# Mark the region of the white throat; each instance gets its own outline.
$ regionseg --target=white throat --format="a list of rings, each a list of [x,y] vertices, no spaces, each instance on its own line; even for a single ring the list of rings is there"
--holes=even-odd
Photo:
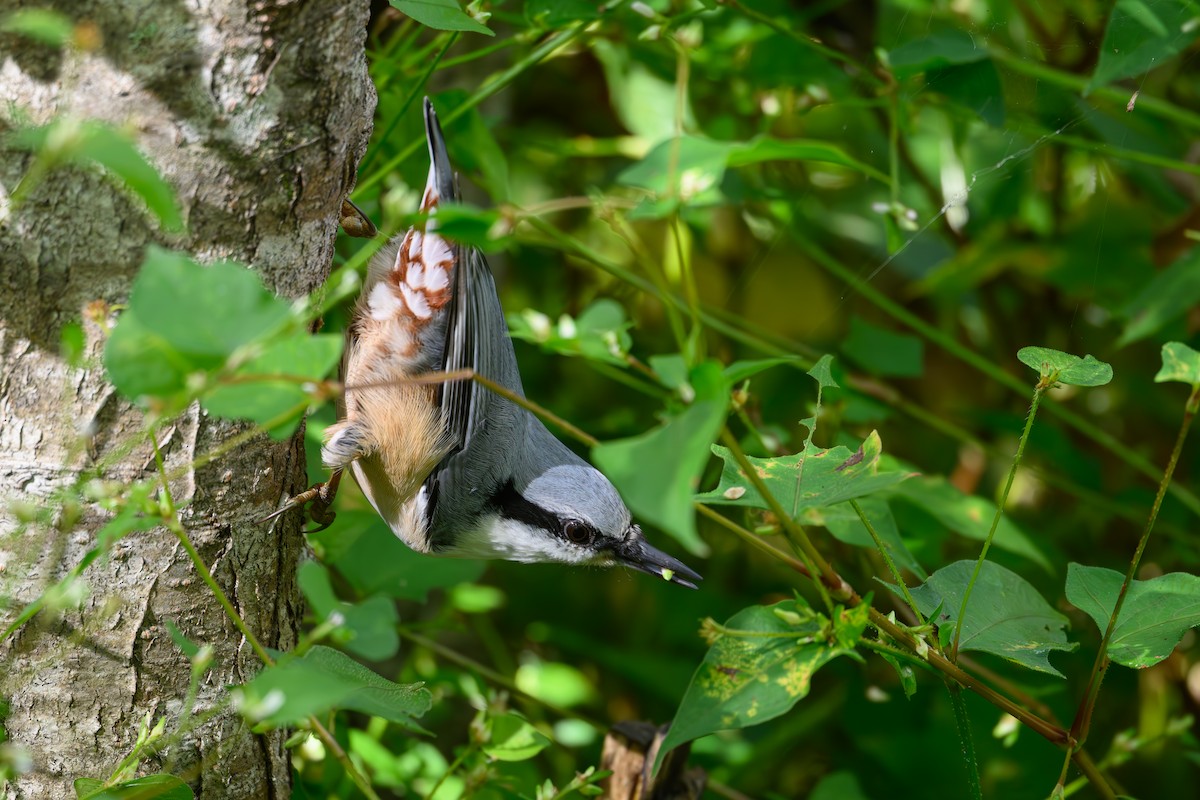
[[[476,527],[461,533],[453,546],[441,552],[446,555],[469,558],[500,559],[528,563],[542,563],[546,562],[576,564],[595,562],[593,551],[562,540],[541,529],[534,528],[525,523],[492,513],[484,516]]]

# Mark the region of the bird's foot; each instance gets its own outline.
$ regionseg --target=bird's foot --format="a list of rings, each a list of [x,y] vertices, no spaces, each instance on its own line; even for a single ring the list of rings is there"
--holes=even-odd
[[[304,492],[292,497],[278,510],[260,520],[260,524],[270,521],[295,508],[305,508],[308,517],[320,527],[308,530],[304,533],[315,533],[328,529],[337,515],[331,509],[340,482],[341,470],[333,473],[328,481],[316,484]]]

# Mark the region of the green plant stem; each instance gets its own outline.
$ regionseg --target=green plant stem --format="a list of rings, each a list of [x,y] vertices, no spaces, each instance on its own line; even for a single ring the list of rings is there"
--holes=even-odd
[[[920,611],[911,593],[889,553],[885,544],[857,500],[851,499],[850,504],[867,530],[883,559],[891,575],[903,594],[906,601],[921,626],[927,623]]]
[[[798,236],[796,243],[823,268],[843,281],[853,290],[886,313],[949,353],[1003,386],[1024,395],[1027,391],[1027,385],[950,336],[930,325],[877,290],[810,240]],[[1051,403],[1047,405],[1047,411],[1109,451],[1130,466],[1156,481],[1159,477],[1159,470],[1149,460],[1130,449],[1114,437],[1063,406]],[[1193,512],[1200,515],[1200,498],[1190,490],[1174,483],[1168,490]]]
[[[389,119],[382,132],[372,137],[375,141],[374,146],[369,148],[359,165],[359,170],[364,172],[381,150],[383,143],[387,140],[411,105],[427,84],[430,76],[452,45],[458,40],[459,32],[453,32],[447,37],[445,42],[434,58],[429,59],[423,72],[408,95],[395,114]]]
[[[1081,746],[1086,741],[1095,704],[1104,675],[1110,662],[1107,656],[1107,650],[1116,626],[1122,608],[1139,566],[1167,490],[1169,486],[1200,402],[1200,384],[1196,384],[1188,400],[1177,436],[1148,518],[1118,594],[1097,654],[1093,664],[1086,691],[1071,728],[1072,735]]]
[[[949,693],[967,772],[968,793],[972,800],[983,800],[977,757],[975,751],[969,720],[961,686],[946,679],[946,686]]]
[[[274,665],[274,660],[258,640],[217,582],[188,536],[172,499],[165,470],[165,466],[153,429],[150,436],[162,485],[165,522],[185,550],[201,578],[209,588],[230,619],[262,662],[268,667]],[[371,785],[360,773],[336,740],[315,716],[309,716],[308,721],[328,749],[341,764],[352,781],[369,800],[380,800]]]
[[[736,438],[728,428],[723,427],[720,437],[722,442],[729,450],[746,478],[764,500],[781,525],[795,551],[813,576],[820,576],[813,582],[820,593],[827,607],[832,610],[832,597],[842,602],[853,592],[814,546],[806,532],[783,507],[766,485],[741,448]]]
[[[1053,382],[1052,378],[1048,383],[1044,378],[1036,386],[1027,416],[1025,426],[1019,441],[1017,451],[1011,463],[1003,490],[996,506],[996,511],[977,560],[971,577],[966,587],[955,624],[950,656],[952,660],[957,660],[962,628],[971,594],[980,574],[992,541],[1000,521],[1036,416],[1042,394]]]
[[[809,570],[801,561],[771,545],[755,534],[702,504],[694,503],[695,509],[702,515],[730,531],[747,543],[759,550],[782,562],[791,569],[807,578],[811,578],[812,574]]]
[[[441,121],[443,125],[448,125],[474,108],[486,99],[507,86],[517,77],[544,59],[556,50],[582,35],[590,23],[585,21],[549,39],[506,70],[494,76],[461,104],[444,116]],[[364,179],[356,188],[356,193],[364,192],[378,184],[397,166],[413,155],[425,143],[423,137],[415,140]]]
[[[476,745],[472,742],[465,747],[438,779],[431,790],[425,796],[426,800],[433,800],[436,794],[447,778],[455,772],[461,766],[468,756],[476,751]]]

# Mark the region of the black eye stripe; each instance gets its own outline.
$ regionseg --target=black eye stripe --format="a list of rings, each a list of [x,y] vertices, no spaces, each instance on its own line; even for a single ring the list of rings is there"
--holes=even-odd
[[[489,505],[505,518],[515,520],[546,531],[565,541],[578,546],[592,546],[600,536],[600,532],[591,525],[576,519],[564,519],[529,501],[516,490],[513,483],[510,479],[496,491],[489,500]]]

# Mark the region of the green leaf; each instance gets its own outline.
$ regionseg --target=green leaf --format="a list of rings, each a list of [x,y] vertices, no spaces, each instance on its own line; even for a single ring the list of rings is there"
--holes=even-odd
[[[727,166],[733,168],[770,161],[797,161],[827,163],[838,165],[854,170],[885,184],[890,180],[882,172],[850,156],[841,147],[817,140],[789,139],[783,140],[761,135],[743,143],[730,143]]]
[[[1088,87],[1088,92],[1113,81],[1143,73],[1189,47],[1196,39],[1198,30],[1189,22],[1197,16],[1195,4],[1183,0],[1172,0],[1150,4],[1139,0],[1117,0],[1109,16],[1104,38],[1099,50],[1099,60]]]
[[[896,522],[886,501],[875,497],[865,497],[857,501],[887,549],[889,555],[898,566],[911,572],[923,580],[927,577],[927,573],[908,549],[900,535]],[[852,505],[847,502],[812,511],[804,517],[804,521],[823,526],[838,540],[857,547],[876,548],[875,543]]]
[[[164,524],[160,516],[148,516],[144,510],[144,503],[148,501],[151,491],[149,484],[136,484],[130,491],[125,503],[114,517],[106,523],[96,534],[96,541],[100,550],[107,550],[125,536],[132,532],[152,530]]]
[[[494,209],[486,209],[464,203],[445,202],[437,207],[435,215],[425,212],[416,212],[400,218],[400,227],[423,227],[431,217],[436,216],[438,233],[453,242],[476,247],[487,252],[503,249],[508,243],[507,236],[494,236],[501,214]]]
[[[1167,269],[1156,274],[1141,291],[1124,306],[1120,312],[1128,321],[1117,343],[1120,347],[1155,333],[1168,323],[1181,316],[1200,302],[1200,247],[1196,247],[1177,260]]]
[[[75,782],[75,789],[79,800],[147,800],[193,800],[194,794],[188,785],[179,778],[168,774],[154,774],[121,782],[115,785],[106,787],[100,782],[93,779],[80,779]],[[84,790],[80,791],[82,783]]]
[[[834,622],[813,610],[801,599],[783,601],[772,606],[751,606],[736,614],[721,627],[709,620],[701,629],[711,646],[692,678],[662,746],[661,752],[715,731],[743,728],[765,722],[784,714],[809,693],[814,672],[836,657],[851,654],[867,623],[867,606],[838,611]]]
[[[851,771],[837,771],[829,774],[822,778],[809,795],[807,800],[869,800],[868,796],[863,790],[856,776]]]
[[[533,659],[523,664],[517,669],[514,679],[515,684],[522,692],[551,705],[567,708],[585,703],[595,698],[595,688],[589,679],[578,669],[565,663]]]
[[[922,476],[905,482],[892,491],[892,496],[909,502],[931,515],[952,532],[979,541],[985,540],[995,514],[996,506],[992,501],[974,495],[966,495],[943,478]],[[1029,559],[1049,572],[1053,570],[1048,560],[1021,529],[1007,516],[1001,516],[993,541],[996,547]]]
[[[104,781],[93,778],[76,778],[73,783],[73,787],[76,793],[77,798],[81,799],[89,796],[104,788]]]
[[[106,343],[103,358],[109,380],[125,397],[137,401],[144,397],[164,398],[183,391],[187,384],[187,376],[197,367],[161,337],[146,329],[132,312],[126,311],[121,316],[116,327]]]
[[[452,588],[449,597],[451,605],[458,611],[468,614],[483,614],[499,609],[505,604],[506,597],[503,591],[493,586],[469,583],[463,583]]]
[[[256,274],[242,266],[231,262],[218,262],[206,267],[200,266],[185,255],[150,246],[131,293],[129,308],[146,328],[163,339],[180,352],[196,359],[211,359],[216,363],[222,362],[241,347],[277,332],[289,321],[290,311],[286,303],[267,291]]]
[[[53,10],[42,8],[28,8],[15,11],[0,18],[0,32],[17,34],[51,46],[60,47],[70,42],[74,34],[74,26],[69,18]]]
[[[844,445],[825,450],[811,444],[806,447],[807,458],[797,454],[775,458],[748,458],[767,487],[784,508],[801,510],[828,506],[874,493],[903,481],[915,474],[899,471],[879,473],[878,468],[882,447],[878,433],[873,431],[854,454]],[[726,448],[714,445],[712,450],[725,461],[718,487],[697,496],[695,500],[710,504],[727,504],[767,509],[767,504],[740,469],[736,461]],[[803,461],[799,498],[797,502],[797,477]]]
[[[551,743],[550,739],[543,734],[517,712],[507,712],[490,718],[489,723],[489,740],[481,748],[486,755],[496,760],[510,762],[527,760],[535,756]]]
[[[1170,342],[1163,345],[1162,350],[1162,366],[1154,378],[1155,382],[1162,382],[1175,381],[1195,385],[1200,382],[1200,353],[1185,344],[1178,342]]]
[[[776,366],[785,365],[799,366],[800,360],[796,357],[779,357],[759,360],[745,360],[737,361],[725,367],[724,372],[726,381],[732,386]]]
[[[886,177],[873,168],[850,157],[838,147],[822,142],[802,140],[781,140],[760,136],[748,142],[724,142],[697,136],[687,135],[662,141],[640,161],[620,173],[617,182],[650,190],[660,197],[677,194],[680,200],[696,207],[723,202],[720,186],[727,169],[770,161],[811,161],[839,164],[885,182]]]
[[[1064,677],[1047,659],[1052,651],[1073,651],[1078,643],[1068,642],[1065,631],[1069,620],[1049,605],[1031,584],[1015,573],[993,562],[985,562],[973,589],[962,628],[960,649],[989,653],[1029,669]],[[943,629],[954,627],[964,592],[974,570],[975,562],[964,560],[949,565],[937,571],[922,585],[911,590],[920,611],[928,617],[941,607],[941,612],[931,621]]]
[[[321,621],[327,621],[335,614],[340,615],[341,622],[334,634],[334,640],[347,650],[368,660],[381,661],[394,656],[400,647],[396,628],[398,617],[395,606],[389,598],[377,595],[357,604],[341,601],[336,597],[327,571],[319,562],[307,561],[299,567],[297,579],[301,590]]]
[[[240,710],[252,721],[281,726],[298,722],[314,714],[322,714],[334,709],[353,710],[384,718],[411,729],[420,730],[414,719],[429,711],[433,696],[419,683],[403,685],[385,679],[335,649],[317,645],[308,650],[302,657],[285,660],[265,669],[241,689]]]
[[[897,77],[905,78],[930,69],[975,62],[988,58],[988,52],[983,42],[978,43],[964,31],[953,29],[939,32],[924,38],[907,42],[887,52],[887,60]]]
[[[634,58],[627,47],[602,37],[595,37],[589,45],[602,66],[613,109],[622,125],[631,133],[654,144],[675,135],[675,120],[676,88],[673,80],[667,80]],[[683,125],[685,129],[693,129],[695,121],[689,101],[685,101]]]
[[[335,568],[361,596],[381,594],[392,598],[425,602],[431,590],[449,588],[461,583],[477,581],[484,572],[484,562],[466,559],[436,558],[414,552],[400,541],[374,511],[339,511],[335,528],[308,536],[308,540],[319,549],[324,561]]]
[[[1003,126],[1005,119],[1005,102],[999,73],[994,62],[989,58],[986,59],[927,70],[926,81],[929,88],[942,94],[955,103],[972,111],[988,124],[996,128]]]
[[[165,626],[171,639],[189,660],[196,657],[200,651],[200,647],[187,638],[172,620],[168,619],[165,622]]]
[[[833,356],[830,354],[826,354],[820,357],[806,373],[816,381],[817,380],[820,390],[841,388],[832,375],[832,370]]]
[[[868,371],[880,376],[895,377],[920,377],[923,372],[923,343],[919,338],[877,327],[856,316],[851,316],[850,329],[842,348],[844,354]]]
[[[493,36],[494,32],[463,11],[456,0],[389,0],[390,5],[425,26],[439,30],[473,32]]]
[[[248,419],[261,424],[272,424],[267,430],[273,438],[284,439],[292,434],[312,396],[301,379],[315,382],[325,378],[339,361],[344,339],[341,334],[325,334],[311,335],[298,330],[294,335],[271,344],[260,354],[241,365],[233,374],[234,379],[243,379],[262,376],[262,380],[223,383],[202,398],[203,405],[210,414],[229,419]],[[287,375],[289,380],[271,380],[265,376]]]
[[[64,361],[70,366],[76,368],[81,367],[86,346],[86,337],[81,323],[77,321],[72,321],[65,324],[60,331],[60,352]]]
[[[1124,666],[1139,669],[1155,665],[1168,657],[1188,630],[1200,624],[1200,576],[1183,573],[1168,573],[1149,580],[1134,580],[1130,587],[1109,643],[1107,654],[1114,661]],[[1089,615],[1103,633],[1107,628],[1124,576],[1116,571],[1072,563],[1068,567],[1066,594],[1068,601]]]
[[[695,392],[695,399],[683,412],[671,418],[663,425],[639,436],[597,445],[592,452],[595,464],[613,481],[635,516],[664,530],[694,554],[705,555],[708,549],[696,532],[692,499],[708,457],[709,447],[719,431],[727,413],[728,387],[719,364],[709,361],[694,367],[688,379]]]
[[[291,317],[289,307],[264,289],[256,274],[226,261],[202,268],[186,256],[151,246],[132,289],[128,309],[122,314],[104,350],[104,363],[113,384],[124,396],[135,400],[144,396],[165,398],[185,391],[191,373],[217,370],[239,349],[282,330]]]
[[[1051,376],[1057,383],[1087,387],[1101,386],[1111,381],[1113,374],[1111,366],[1088,355],[1082,358],[1050,348],[1040,347],[1024,347],[1017,352],[1018,359],[1044,377]]]
[[[620,183],[649,190],[660,196],[672,194],[677,190],[681,200],[696,205],[712,204],[722,200],[719,189],[733,144],[696,136],[687,135],[662,141],[641,160],[621,172],[617,178]]]

